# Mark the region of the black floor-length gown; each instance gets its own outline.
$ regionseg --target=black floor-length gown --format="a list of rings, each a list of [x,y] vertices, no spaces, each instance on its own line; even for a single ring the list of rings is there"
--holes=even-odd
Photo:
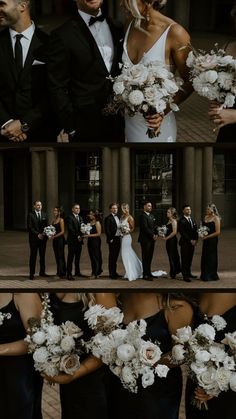
[[[236,392],[230,390],[226,392],[221,392],[219,396],[212,399],[207,402],[208,410],[200,410],[194,406],[193,407],[192,400],[195,387],[196,389],[196,384],[189,379],[187,380],[185,401],[186,403],[186,419],[235,419],[236,396]],[[224,334],[227,333],[234,332],[236,329],[236,306],[235,306],[225,312],[222,316],[228,324],[225,329],[216,333],[216,341],[219,342],[224,338]]]
[[[87,239],[88,241],[87,246],[88,244],[88,250],[91,262],[92,271],[92,275],[97,276],[99,276],[102,272],[102,263],[101,244],[101,240],[100,236],[96,236],[98,237],[91,237]],[[92,225],[92,230],[91,228],[90,234],[97,234],[96,225]]]
[[[176,275],[181,272],[180,259],[178,251],[178,243],[176,235],[166,241],[166,250],[168,255],[170,267],[170,277],[174,279]],[[170,223],[166,225],[167,229],[167,231],[166,236],[168,236],[173,232],[173,228],[171,223]]]
[[[112,372],[110,378],[111,382],[110,387],[110,414],[109,419],[179,419],[178,418],[182,389],[182,377],[180,367],[170,369],[166,378],[160,378],[156,376],[154,384],[144,389],[140,384],[138,393],[132,393],[125,389],[118,378]],[[171,351],[172,345],[172,341],[163,310],[156,314],[145,319],[147,323],[146,338],[160,343],[160,347],[163,353]]]
[[[42,382],[41,377],[35,372],[31,355],[25,354],[26,355],[8,356],[0,356],[0,419],[36,419],[41,417],[41,410],[38,402],[36,401],[40,400],[41,386]],[[11,319],[4,319],[3,323],[0,327],[0,344],[9,343],[24,339],[26,336],[26,332],[19,313],[16,307],[13,298],[6,306],[0,309],[0,312],[5,313],[11,313]],[[37,402],[37,408],[35,411],[35,405]],[[38,394],[36,388],[36,384],[38,388]]]
[[[218,254],[217,250],[218,244],[218,238],[217,236],[212,238],[206,239],[203,242],[202,250],[201,265],[201,279],[205,281],[211,281],[218,280],[219,278],[217,273],[218,263]],[[204,225],[209,228],[209,230],[208,234],[211,234],[215,232],[215,223],[216,222],[213,221],[209,222],[203,222],[203,226]]]
[[[66,266],[64,249],[65,245],[65,239],[64,234],[60,236],[53,239],[53,248],[56,261],[57,269],[57,275],[60,277],[64,277],[66,274]],[[55,227],[56,231],[56,235],[57,234],[61,232],[60,222],[54,224],[51,224]]]
[[[60,385],[60,396],[62,412],[61,419],[107,419],[107,403],[106,386],[105,373],[103,367],[95,371],[68,384]],[[55,294],[50,294],[50,300],[51,310],[53,314],[55,323],[59,325],[67,320],[72,321],[84,331],[82,338],[87,341],[91,336],[91,331],[88,327],[87,323],[84,318],[83,302],[78,302],[70,303],[61,301]],[[82,354],[80,358],[81,363],[88,355]]]

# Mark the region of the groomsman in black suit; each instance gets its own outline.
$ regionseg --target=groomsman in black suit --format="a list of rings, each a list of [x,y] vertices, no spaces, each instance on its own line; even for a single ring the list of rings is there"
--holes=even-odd
[[[109,275],[111,279],[116,279],[122,276],[117,273],[117,260],[119,255],[121,243],[121,239],[119,229],[119,223],[120,221],[118,215],[118,205],[115,203],[111,203],[109,206],[110,214],[105,218],[104,223],[104,227],[108,245],[109,247],[109,257],[108,259]]]
[[[142,255],[143,275],[143,279],[151,281],[153,280],[153,276],[151,273],[151,264],[153,256],[155,242],[157,238],[156,231],[156,221],[154,217],[151,213],[152,209],[152,204],[149,202],[144,202],[143,207],[143,211],[140,217],[139,223],[140,229],[138,240],[141,246]]]
[[[45,61],[47,56],[46,52],[49,36],[36,27],[30,16],[30,0],[0,0],[0,28],[3,28],[0,33],[0,131],[1,129],[0,141],[10,141],[21,142],[26,140],[33,141],[52,141],[55,131],[53,124],[52,111],[49,112],[49,95],[47,91],[47,74]]]
[[[43,234],[44,228],[48,226],[48,219],[47,214],[42,211],[42,202],[38,200],[33,203],[33,211],[29,213],[28,218],[28,230],[29,234],[30,256],[29,264],[30,270],[30,279],[34,279],[36,263],[37,255],[39,251],[40,264],[40,268],[39,275],[43,277],[49,276],[45,272],[45,258],[47,239],[47,235]]]
[[[82,250],[83,240],[82,234],[80,229],[83,222],[83,218],[79,215],[80,213],[80,205],[76,203],[72,205],[72,212],[66,219],[67,228],[68,232],[67,239],[68,248],[67,265],[67,280],[74,280],[74,277],[72,275],[72,266],[74,260],[75,270],[75,276],[80,277],[84,277],[80,271],[80,259]]]
[[[191,273],[191,266],[194,252],[196,244],[198,239],[197,226],[195,221],[191,217],[191,209],[190,205],[186,204],[183,207],[183,216],[179,220],[178,226],[178,230],[181,236],[180,241],[179,239],[179,244],[181,248],[181,257],[182,273],[184,281],[191,282],[191,278],[198,278]]]
[[[53,31],[51,35],[49,54],[49,84],[52,98],[61,128],[68,135],[69,141],[87,141],[98,142],[123,141],[124,137],[123,119],[117,115],[105,116],[103,111],[112,92],[112,84],[108,77],[118,75],[122,51],[123,32],[122,27],[105,16],[101,10],[103,0],[75,0],[78,9],[73,19]]]

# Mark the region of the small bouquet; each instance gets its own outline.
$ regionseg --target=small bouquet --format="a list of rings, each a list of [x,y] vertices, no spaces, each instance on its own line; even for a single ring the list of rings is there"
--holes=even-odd
[[[121,222],[119,225],[119,231],[121,235],[122,236],[130,233],[130,228],[127,222]]]
[[[189,375],[197,385],[195,386],[202,388],[210,396],[217,397],[223,391],[230,389],[236,391],[236,381],[235,362],[232,356],[229,356],[223,344],[215,342],[215,337],[216,331],[223,330],[226,326],[226,321],[220,316],[214,315],[211,320],[198,326],[194,331],[188,326],[177,330],[177,334],[172,336],[176,344],[172,350],[172,357],[175,362],[186,363]],[[193,404],[200,409],[204,408],[208,409],[207,403],[198,401],[194,397]]]
[[[112,103],[108,104],[105,110],[108,113],[115,113],[120,110],[127,113],[128,115],[133,116],[137,113],[141,113],[144,117],[148,115],[157,113],[164,115],[165,109],[169,106],[171,110],[175,111],[179,110],[178,106],[174,103],[174,97],[179,90],[182,84],[182,80],[169,71],[164,63],[159,61],[154,61],[147,64],[127,65],[123,65],[121,74],[113,79],[110,79],[114,82],[113,87],[114,94]],[[148,128],[147,133],[150,139],[159,135],[153,130]]]
[[[122,385],[130,392],[137,393],[139,381],[144,388],[152,385],[155,379],[155,375],[162,378],[166,377],[169,369],[166,365],[158,364],[162,353],[158,344],[142,339],[146,331],[146,322],[143,320],[130,322],[124,329],[122,326],[123,315],[119,308],[106,309],[99,304],[90,308],[85,314],[85,318],[91,328],[95,330],[96,334],[91,340],[85,343],[87,350],[92,352],[95,357],[100,358],[121,381]]]
[[[89,235],[92,228],[93,227],[89,224],[91,223],[84,224],[86,223],[81,223],[80,228],[81,233],[84,235]]]
[[[33,318],[29,320],[29,329],[25,340],[28,344],[28,352],[33,354],[34,366],[36,370],[44,373],[49,376],[53,376],[57,375],[61,372],[65,372],[67,374],[73,374],[80,366],[80,358],[79,356],[80,350],[77,346],[76,340],[83,334],[83,331],[72,322],[67,321],[59,326],[54,324],[53,317],[49,307],[49,295],[44,293],[42,302],[43,308],[40,321]]]
[[[200,226],[198,230],[197,229],[198,235],[201,239],[202,238],[208,235],[209,233],[209,228],[207,226],[201,225]]]
[[[48,225],[50,226],[45,227],[43,231],[43,233],[49,238],[53,238],[51,237],[55,236],[56,232],[56,230],[54,226],[52,225]]]
[[[2,325],[5,319],[8,320],[11,318],[11,314],[9,313],[4,313],[0,312],[0,326]]]
[[[159,237],[165,237],[167,232],[167,227],[168,226],[164,225],[160,227],[157,227],[157,233]]]
[[[192,49],[189,53],[186,63],[190,70],[190,75],[193,85],[194,90],[201,96],[205,97],[210,100],[215,100],[220,103],[222,108],[232,108],[235,102],[236,88],[236,60],[230,55],[226,55],[224,49],[218,49],[218,45],[215,43],[215,48],[208,52]]]

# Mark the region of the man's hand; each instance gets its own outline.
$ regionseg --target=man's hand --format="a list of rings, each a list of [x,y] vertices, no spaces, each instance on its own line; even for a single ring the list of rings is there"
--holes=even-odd
[[[57,137],[57,142],[60,143],[69,143],[69,136],[68,134],[64,132],[64,128],[63,130],[61,130]]]
[[[39,233],[38,236],[39,239],[42,240],[43,240],[45,236],[44,235],[44,234]]]
[[[196,246],[197,242],[197,240],[192,240],[190,241],[193,246]]]
[[[21,128],[21,124],[20,120],[15,120],[10,122],[1,129],[1,135],[7,138],[11,141],[16,142],[21,142],[26,140],[28,138],[27,137],[26,133],[22,132]]]

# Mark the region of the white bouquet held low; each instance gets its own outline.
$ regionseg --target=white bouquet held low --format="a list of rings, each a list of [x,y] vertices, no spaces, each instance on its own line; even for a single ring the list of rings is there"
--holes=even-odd
[[[84,235],[89,235],[92,228],[93,227],[89,224],[91,223],[84,224],[86,223],[81,223],[80,228],[81,233]]]
[[[232,356],[228,354],[224,345],[215,341],[216,331],[223,330],[226,326],[225,320],[220,316],[216,315],[210,320],[206,318],[208,322],[200,325],[193,331],[189,326],[177,330],[177,334],[172,336],[176,344],[173,348],[172,355],[174,362],[186,363],[189,375],[196,384],[196,387],[202,388],[206,394],[213,397],[217,397],[221,392],[231,389],[235,391],[233,385],[236,381],[235,362]],[[207,409],[207,402],[203,403],[194,398],[192,403],[200,409],[203,408]]]
[[[164,225],[160,227],[157,227],[157,233],[159,237],[165,237],[167,232],[167,227],[168,226]]]
[[[200,225],[199,229],[197,230],[198,234],[199,237],[201,238],[206,237],[209,233],[209,229],[208,227],[204,225]]]
[[[50,226],[45,227],[43,231],[44,234],[49,238],[53,237],[54,235],[55,237],[56,231],[56,230],[54,226],[52,225],[48,225]]]
[[[108,113],[115,113],[121,110],[131,116],[133,116],[137,113],[141,113],[145,118],[145,116],[157,113],[163,115],[168,106],[173,111],[179,110],[178,106],[174,103],[174,98],[183,82],[179,77],[175,77],[173,73],[169,71],[167,67],[163,62],[157,61],[153,61],[147,64],[123,65],[122,68],[121,74],[112,80],[114,82],[113,87],[113,101],[106,107],[105,111]],[[148,128],[147,133],[150,139],[159,135],[153,130]]]
[[[213,48],[209,53],[201,50],[196,50],[190,46],[191,50],[188,56],[186,63],[190,70],[190,77],[192,81],[194,90],[201,96],[205,97],[210,100],[214,100],[221,104],[221,108],[232,108],[235,102],[236,88],[236,60],[231,55],[227,55],[223,49],[218,49],[217,43],[214,50]]]
[[[76,325],[72,322],[68,321],[59,325],[55,325],[49,304],[49,295],[44,293],[42,302],[43,308],[40,321],[36,319],[29,319],[29,328],[27,336],[25,340],[28,344],[28,352],[33,354],[34,365],[36,370],[44,373],[49,376],[53,376],[57,375],[61,372],[65,372],[67,374],[73,374],[80,366],[80,359],[79,355],[80,351],[77,344],[77,340],[84,332]]]
[[[155,375],[165,379],[169,369],[166,365],[158,364],[162,353],[158,344],[142,339],[146,331],[146,322],[143,320],[130,322],[124,329],[122,326],[123,315],[119,308],[106,309],[98,304],[88,310],[85,314],[85,318],[90,326],[95,330],[96,334],[90,341],[85,343],[87,350],[92,352],[93,355],[102,360],[121,381],[124,388],[134,393],[138,393],[138,383],[140,382],[141,386],[145,388],[152,385],[155,379]]]

